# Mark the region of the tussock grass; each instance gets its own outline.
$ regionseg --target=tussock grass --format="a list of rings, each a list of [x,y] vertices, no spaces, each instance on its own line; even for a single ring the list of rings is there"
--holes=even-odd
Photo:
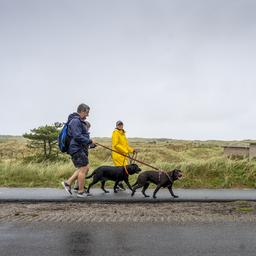
[[[0,176],[1,186],[24,187],[22,186],[31,187],[39,187],[41,186],[54,187],[58,186],[60,182],[66,178],[71,175],[74,170],[74,168],[71,163],[33,163],[25,164],[22,162],[11,162],[7,161],[0,164]]]
[[[228,145],[232,142],[214,141],[182,141],[162,139],[130,139],[130,144],[139,150],[138,159],[144,161],[161,169],[167,171],[176,168],[180,168],[183,172],[185,178],[175,183],[175,187],[192,188],[256,188],[256,160],[250,161],[247,159],[229,159],[223,156],[223,150],[222,145]],[[26,151],[25,140],[18,139],[15,143],[15,137],[10,140],[2,139],[0,150],[1,159],[0,164],[0,186],[13,187],[59,187],[61,181],[70,176],[74,170],[72,163],[68,156],[64,155],[59,156],[60,161],[54,162],[35,163],[24,161],[23,156],[31,155],[31,152]],[[98,147],[90,151],[90,171],[101,165],[112,165],[111,152],[102,148]],[[102,139],[97,139],[97,141],[107,146],[111,146],[110,139],[106,138]],[[132,185],[135,181],[137,176],[136,175],[129,177]],[[140,165],[143,170],[149,170],[150,168]],[[246,140],[240,143],[246,145]],[[112,181],[106,184],[112,186]],[[237,141],[235,145],[239,145]],[[19,154],[21,150],[23,153]]]

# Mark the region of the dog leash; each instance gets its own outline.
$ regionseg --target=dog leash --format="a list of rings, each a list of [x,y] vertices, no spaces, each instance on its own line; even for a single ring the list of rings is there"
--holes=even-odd
[[[163,171],[158,168],[144,162],[137,159],[124,154],[110,148],[106,146],[99,143],[95,143],[95,144],[107,149],[114,152],[119,154],[130,159],[131,161],[132,159],[135,163],[135,161],[139,163],[154,169],[158,171],[159,171],[159,180],[160,178],[160,174],[161,172],[165,173],[169,180],[172,182],[172,180],[167,172]],[[129,174],[127,170],[126,166],[124,166],[125,171],[129,177]]]
[[[134,159],[137,159],[137,152],[133,152],[131,157]],[[130,164],[132,164],[136,162],[134,160],[130,160]]]
[[[160,182],[160,177],[162,173],[165,173],[171,183],[172,181],[168,173],[163,171],[160,171],[159,174],[159,180]]]
[[[126,165],[124,165],[124,169],[127,175],[129,176],[129,173],[127,169]]]
[[[134,158],[130,156],[117,151],[110,148],[106,146],[99,143],[95,143],[95,144],[100,146],[104,148],[119,154],[130,159],[131,160],[132,160],[149,167],[158,171],[162,171],[160,169],[144,162]]]

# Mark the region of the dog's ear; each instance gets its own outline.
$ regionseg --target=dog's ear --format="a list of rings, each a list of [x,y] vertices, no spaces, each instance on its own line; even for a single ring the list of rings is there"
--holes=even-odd
[[[132,164],[133,170],[137,170],[138,166],[137,164]]]
[[[178,178],[182,176],[182,173],[180,169],[174,169],[172,172],[172,177],[175,179],[180,179]]]
[[[173,169],[171,172],[171,176],[173,177],[178,174],[179,170],[177,169]]]
[[[134,164],[130,164],[129,166],[128,164],[128,170],[132,172],[133,171],[137,168],[134,167]]]

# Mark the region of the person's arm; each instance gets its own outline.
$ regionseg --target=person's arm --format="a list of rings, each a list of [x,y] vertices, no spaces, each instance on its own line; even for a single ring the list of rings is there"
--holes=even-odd
[[[114,150],[118,150],[117,151],[126,155],[129,153],[127,149],[121,145],[120,146],[119,140],[119,136],[117,132],[116,134],[115,130],[112,135],[112,147]]]
[[[134,153],[135,149],[130,146],[129,145],[127,137],[125,136],[127,146],[126,147],[126,151],[127,149],[128,153]]]
[[[84,145],[88,145],[92,143],[92,140],[89,138],[88,138],[82,134],[82,129],[80,120],[76,119],[74,119],[70,124],[71,135],[75,141],[79,144]]]
[[[128,145],[127,144],[128,153],[133,153],[135,151],[134,148],[133,148]]]

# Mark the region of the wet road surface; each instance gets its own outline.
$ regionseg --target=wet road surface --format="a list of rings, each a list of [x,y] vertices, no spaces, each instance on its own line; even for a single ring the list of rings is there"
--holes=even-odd
[[[109,189],[112,193],[106,194],[100,189],[96,188],[91,190],[92,196],[80,199],[73,192],[73,196],[69,196],[64,189],[42,188],[0,188],[0,202],[73,202],[71,201],[78,202],[123,202],[127,203],[140,202],[207,202],[215,202],[236,201],[241,200],[252,201],[256,201],[256,189],[177,189],[173,189],[175,194],[177,194],[180,198],[173,198],[167,189],[162,189],[158,192],[157,199],[149,198],[144,197],[138,189],[134,197],[131,197],[131,192],[128,190],[117,193],[113,193],[113,191]],[[153,189],[148,189],[148,194],[152,196],[153,192]]]
[[[96,223],[76,224],[54,223],[10,223],[0,224],[0,240],[1,256],[19,255],[26,256],[38,255],[42,256],[47,255],[102,255],[106,256],[123,255],[134,255],[138,256],[143,255],[194,255],[198,256],[217,255],[230,255],[234,256],[249,255],[255,255],[256,247],[256,225],[253,223],[228,223],[204,224],[187,224],[181,225],[158,223]]]

